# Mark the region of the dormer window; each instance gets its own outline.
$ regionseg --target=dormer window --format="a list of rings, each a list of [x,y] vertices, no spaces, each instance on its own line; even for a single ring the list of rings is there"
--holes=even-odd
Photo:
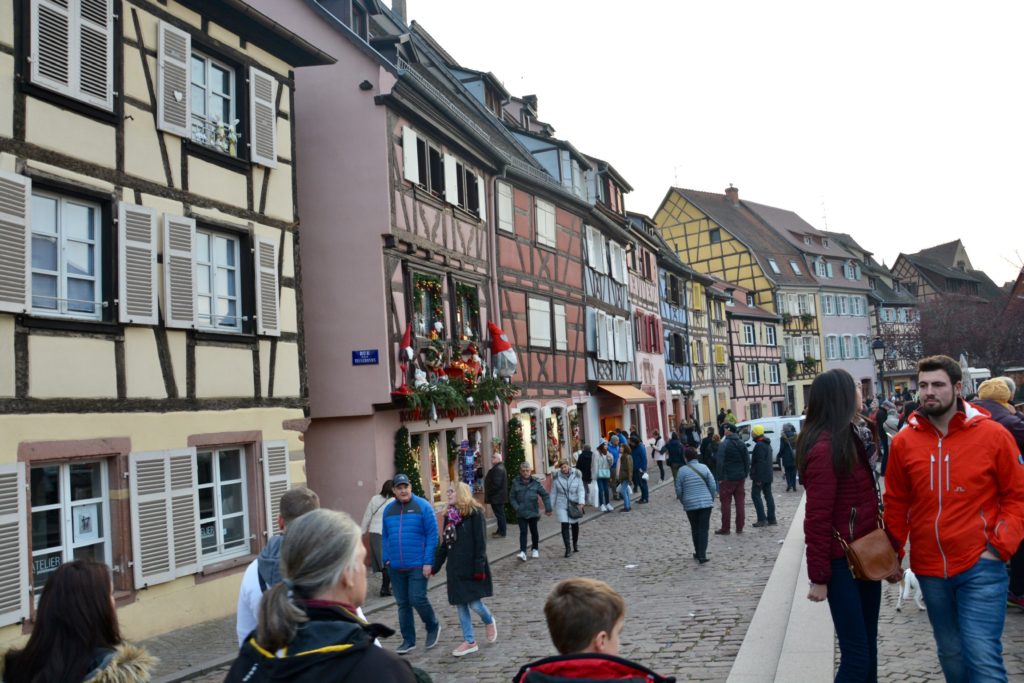
[[[789,264],[790,264],[792,271],[797,275],[802,275],[802,272],[795,260],[790,260]]]
[[[774,258],[769,258],[768,263],[772,271],[776,274],[780,274],[780,269],[777,263]]]
[[[827,238],[821,238],[821,242],[823,247],[830,247],[830,240]]]
[[[814,244],[813,238],[809,236],[805,235],[803,238],[804,245],[805,244],[810,246]]]

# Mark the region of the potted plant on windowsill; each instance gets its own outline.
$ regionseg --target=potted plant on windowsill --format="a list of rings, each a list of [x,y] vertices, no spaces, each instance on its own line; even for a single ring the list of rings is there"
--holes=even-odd
[[[791,314],[787,313],[783,313],[781,317],[784,325],[788,325],[792,321],[793,317]]]
[[[817,372],[817,359],[809,356],[804,358],[804,368],[805,372]]]
[[[787,358],[786,361],[787,372],[789,377],[796,376],[798,363],[795,359],[791,358]]]
[[[807,313],[805,313],[800,315],[801,322],[804,327],[810,327],[813,323],[815,319],[814,315]]]

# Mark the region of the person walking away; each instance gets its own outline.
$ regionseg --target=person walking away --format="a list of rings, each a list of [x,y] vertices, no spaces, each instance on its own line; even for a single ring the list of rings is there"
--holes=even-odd
[[[382,573],[381,597],[391,596],[390,579],[387,567],[383,564],[382,547],[382,532],[383,508],[394,499],[393,494],[393,486],[391,480],[386,480],[382,485],[380,492],[372,497],[366,508],[361,524],[362,533],[368,534],[368,545],[372,571],[376,573]]]
[[[584,445],[577,459],[575,467],[578,469],[582,480],[584,492],[584,504],[590,503],[590,486],[593,479],[594,459],[594,455],[589,445]]]
[[[665,449],[666,442],[661,436],[658,429],[653,430],[650,445],[650,452],[659,469],[660,477],[660,481],[665,481],[665,461],[667,455]]]
[[[795,427],[790,423],[784,423],[780,440],[779,458],[784,472],[787,485],[786,491],[796,491],[796,467],[795,452],[796,434]]]
[[[628,444],[623,444],[620,448],[620,453],[616,478],[616,487],[623,502],[623,506],[619,512],[630,512],[632,503],[630,487],[632,480],[633,462],[630,448]]]
[[[700,462],[704,463],[706,465],[713,460],[713,450],[712,452],[713,437],[716,433],[714,428],[709,427],[706,436],[703,437],[698,448]]]
[[[302,486],[297,486],[285,492],[280,499],[277,523],[280,533],[271,537],[259,556],[249,564],[243,575],[238,596],[236,619],[236,636],[240,647],[257,626],[259,605],[264,593],[271,587],[281,581],[280,566],[280,553],[288,525],[303,515],[320,507],[319,497],[314,491]],[[370,540],[371,552],[374,545],[372,535]],[[382,506],[376,509],[380,519]],[[364,532],[366,527],[366,515],[364,514]],[[368,511],[374,505],[372,498]],[[380,553],[379,542],[376,549]],[[390,479],[387,488],[390,492]],[[382,487],[382,494],[386,488]]]
[[[904,403],[903,409],[897,424],[897,432],[902,429],[911,415],[917,410],[918,406],[917,401],[908,399]]]
[[[157,661],[142,648],[126,643],[120,632],[112,591],[112,578],[108,566],[97,562],[76,560],[60,565],[48,579],[40,596],[30,637],[24,647],[7,650],[2,660],[2,680],[8,683],[31,683],[46,681],[87,681],[91,683],[143,683],[148,681]]]
[[[694,549],[693,556],[701,565],[707,562],[707,548],[709,537],[710,520],[715,496],[718,492],[718,484],[710,469],[698,461],[699,453],[694,447],[687,447],[686,452],[687,462],[685,467],[681,468],[675,484],[676,497],[683,506],[689,521]]]
[[[731,508],[735,505],[735,524],[737,533],[742,535],[745,522],[745,481],[750,471],[750,456],[744,443],[738,436],[735,425],[727,421],[725,426],[726,436],[722,441],[717,456],[717,478],[720,482],[719,491],[722,513],[722,526],[714,532],[718,535],[729,535]]]
[[[594,470],[598,493],[598,499],[599,509],[603,511],[611,511],[613,508],[610,502],[610,479],[612,471],[612,457],[607,448],[607,442],[602,438],[598,444],[594,462]]]
[[[532,466],[527,462],[523,462],[520,467],[519,476],[513,480],[510,493],[510,504],[517,516],[520,538],[520,551],[518,556],[521,561],[527,561],[527,529],[529,529],[531,540],[531,554],[534,559],[539,558],[539,535],[538,524],[539,516],[538,497],[543,501],[545,509],[545,515],[549,516],[553,513],[549,495],[539,480],[532,476]]]
[[[721,408],[717,416],[716,423],[717,421],[718,433],[720,438],[724,438],[725,425],[726,421],[726,412],[724,408]]]
[[[685,464],[685,453],[684,446],[680,440],[676,432],[672,432],[669,441],[666,445],[665,449],[667,453],[667,461],[670,467],[672,473],[673,481],[677,478],[679,469]]]
[[[430,649],[437,644],[441,626],[427,596],[428,581],[431,576],[435,550],[438,544],[438,529],[433,507],[427,500],[412,493],[410,481],[406,474],[398,472],[392,480],[396,500],[385,508],[382,539],[383,555],[390,574],[397,607],[402,642],[395,653],[406,654],[415,648],[416,634],[413,610],[419,615],[426,628],[425,648]]]
[[[797,444],[796,461],[807,496],[804,526],[807,569],[810,585],[807,598],[813,602],[828,601],[840,648],[840,663],[834,679],[837,683],[877,681],[877,627],[881,594],[880,582],[855,579],[849,569],[843,548],[835,536],[839,534],[848,543],[877,529],[879,504],[872,471],[863,446],[854,426],[860,403],[859,388],[849,373],[840,368],[821,373],[813,382],[808,395],[806,419]]]
[[[504,538],[507,534],[507,526],[505,505],[508,501],[508,479],[501,452],[494,452],[491,459],[491,467],[485,476],[484,483],[485,502],[490,505],[496,521],[496,529],[492,536]]]
[[[653,683],[674,683],[676,678],[660,676],[648,668],[619,656],[620,641],[625,622],[625,600],[605,582],[593,579],[577,577],[563,580],[557,583],[545,601],[544,612],[550,637],[559,654],[523,665],[513,679],[513,683],[560,683],[578,679],[592,682],[608,680]]]
[[[475,640],[471,611],[476,613],[485,625],[487,641],[493,644],[497,639],[497,625],[492,613],[483,602],[483,598],[493,596],[491,573],[486,553],[485,522],[482,507],[474,498],[468,485],[462,481],[452,485],[447,492],[448,507],[445,512],[441,543],[436,551],[432,571],[436,575],[447,560],[446,584],[449,603],[456,606],[464,641],[451,653],[457,658],[477,652],[479,648]]]
[[[649,504],[649,489],[648,458],[645,445],[641,440],[638,434],[633,433],[629,440],[633,462],[633,480],[635,487],[640,491],[641,496],[638,504]]]
[[[621,450],[621,447],[626,443],[620,443],[620,439],[616,431],[612,430],[609,434],[608,444],[607,448],[609,453],[612,457],[612,470],[613,474],[618,471],[618,467]],[[616,500],[620,500],[620,495],[617,486],[612,486],[612,497]]]
[[[881,476],[884,476],[887,464],[889,443],[889,437],[885,427],[886,422],[888,419],[888,410],[883,403],[879,403],[878,408],[874,412],[872,419],[875,425],[880,457],[880,466],[879,471]]]
[[[574,507],[582,513],[584,509],[585,501],[582,479],[578,470],[571,468],[568,462],[563,459],[558,462],[558,469],[553,478],[552,485],[552,506],[561,525],[561,531],[566,557],[578,551],[579,525],[579,518],[570,517],[569,510]]]
[[[763,425],[757,424],[751,430],[755,443],[751,457],[750,478],[752,482],[752,499],[758,520],[752,525],[757,528],[777,524],[774,499],[772,494],[771,487],[774,477],[771,446],[770,442],[765,438]]]
[[[1024,468],[1018,447],[1009,431],[991,419],[987,412],[958,398],[962,385],[962,369],[954,359],[941,355],[924,358],[917,364],[920,407],[907,419],[907,427],[893,438],[886,477],[885,522],[901,557],[908,535],[912,550],[910,565],[918,579],[936,644],[940,665],[948,681],[1007,681],[1001,641],[1007,603],[1008,579],[1004,564],[1019,548],[1024,532]]]
[[[225,678],[226,683],[260,683],[285,680],[297,683],[358,683],[371,680],[375,683],[416,683],[424,680],[424,675],[417,676],[407,662],[381,647],[374,646],[374,638],[395,635],[393,630],[381,624],[369,624],[355,613],[365,600],[367,588],[365,560],[366,552],[360,537],[360,527],[345,513],[320,508],[304,515],[290,524],[281,549],[282,581],[268,590],[261,604],[257,632],[245,642]],[[402,507],[400,493],[387,510]]]

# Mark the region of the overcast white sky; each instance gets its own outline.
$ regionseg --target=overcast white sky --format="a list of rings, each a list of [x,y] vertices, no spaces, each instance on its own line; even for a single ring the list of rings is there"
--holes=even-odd
[[[583,152],[609,160],[635,189],[626,199],[627,209],[653,215],[670,185],[721,193],[732,182],[743,198],[792,210],[817,227],[848,233],[890,266],[898,255],[961,238],[975,267],[986,271],[998,285],[1015,278],[1024,260],[1024,234],[1019,216],[1024,185],[1024,39],[1024,3],[982,1],[969,3],[901,1],[848,3],[772,0],[607,2],[598,0],[408,0],[408,18],[418,21],[463,66],[493,72],[513,95],[537,94],[540,117]]]

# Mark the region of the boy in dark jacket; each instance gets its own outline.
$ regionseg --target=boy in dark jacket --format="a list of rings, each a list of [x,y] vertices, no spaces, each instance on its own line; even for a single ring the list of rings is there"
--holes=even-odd
[[[753,526],[758,527],[777,524],[775,512],[775,506],[771,488],[773,478],[772,453],[770,442],[764,437],[764,426],[759,424],[753,426],[752,433],[755,443],[751,459],[750,478],[752,482],[752,501],[756,510],[757,520]],[[766,514],[762,494],[767,504],[767,517]]]
[[[642,681],[646,683],[674,683],[675,678],[661,676],[637,663],[619,657],[620,636],[624,626],[625,604],[621,596],[605,582],[587,578],[572,578],[558,582],[546,600],[544,611],[551,639],[560,654],[533,662],[522,667],[513,679],[514,683],[560,683],[582,679],[590,681],[612,680],[621,681]]]

